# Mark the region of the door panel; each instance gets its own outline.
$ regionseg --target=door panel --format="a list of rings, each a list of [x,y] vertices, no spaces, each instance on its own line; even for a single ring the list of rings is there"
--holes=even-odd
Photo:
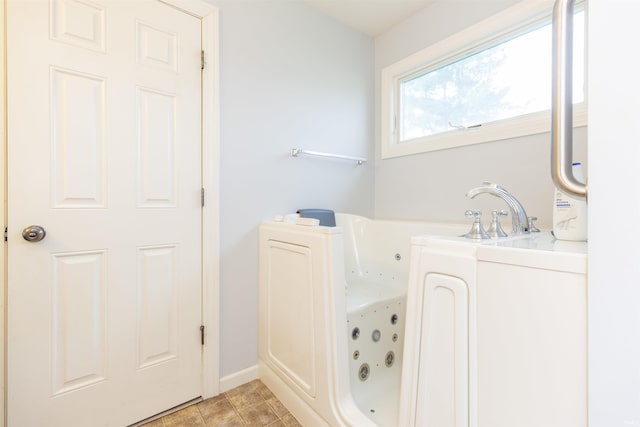
[[[53,161],[51,173],[53,208],[104,208],[106,188],[105,127],[105,94],[106,78],[67,70],[51,68],[51,103],[52,151]]]
[[[175,121],[176,99],[174,95],[161,93],[145,88],[137,88],[137,110],[139,132],[138,143],[139,162],[138,167],[138,207],[176,207],[175,145]]]
[[[177,246],[161,246],[153,247],[138,248],[138,283],[137,330],[138,368],[144,368],[168,361],[177,357],[177,311],[177,297],[178,284],[176,273]]]
[[[201,201],[201,77],[200,73],[201,21],[158,1],[7,0],[8,155],[8,425],[81,426],[129,424],[201,395]],[[22,228],[36,223],[48,232],[41,242],[27,242],[21,237]]]
[[[51,335],[53,396],[104,381],[106,377],[106,338],[105,334],[106,318],[106,255],[104,251],[56,255],[52,256],[53,279],[52,284],[52,310],[53,314]]]

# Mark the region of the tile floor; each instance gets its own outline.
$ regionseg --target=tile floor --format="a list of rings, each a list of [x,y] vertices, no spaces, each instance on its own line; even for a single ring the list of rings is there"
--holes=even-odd
[[[213,426],[220,427],[261,426],[277,427],[302,426],[261,381],[256,380],[226,392],[220,395],[193,405],[144,425],[144,427],[207,427]]]

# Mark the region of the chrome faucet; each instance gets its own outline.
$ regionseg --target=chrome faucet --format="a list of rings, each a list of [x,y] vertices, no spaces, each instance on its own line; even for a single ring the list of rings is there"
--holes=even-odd
[[[466,197],[473,198],[480,194],[486,193],[504,200],[510,208],[512,220],[512,233],[513,235],[530,233],[529,219],[523,206],[515,197],[504,188],[492,182],[483,182],[481,186],[472,189],[467,192]]]

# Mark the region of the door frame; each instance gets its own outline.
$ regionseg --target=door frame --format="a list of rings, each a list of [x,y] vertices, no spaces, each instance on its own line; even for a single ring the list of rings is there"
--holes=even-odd
[[[202,23],[202,48],[204,52],[205,66],[202,72],[201,134],[202,138],[202,185],[205,190],[205,201],[202,211],[202,323],[205,327],[205,344],[202,350],[202,397],[205,399],[219,394],[219,345],[220,341],[219,316],[220,307],[219,300],[220,277],[219,270],[219,132],[220,127],[219,70],[219,12],[218,8],[202,0],[157,0],[198,18]],[[7,47],[5,35],[6,27],[6,0],[0,0],[0,208],[0,218],[4,228],[7,223],[7,139],[6,52]],[[0,244],[0,280],[2,288],[0,292],[0,368],[0,426],[6,426],[7,370],[6,357],[7,341],[7,256],[6,245]]]

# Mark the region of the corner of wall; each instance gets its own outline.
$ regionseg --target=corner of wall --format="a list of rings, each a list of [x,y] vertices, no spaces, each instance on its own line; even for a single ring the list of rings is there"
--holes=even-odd
[[[258,365],[256,364],[247,368],[225,376],[220,379],[220,393],[227,391],[252,381],[259,378],[258,369]]]

